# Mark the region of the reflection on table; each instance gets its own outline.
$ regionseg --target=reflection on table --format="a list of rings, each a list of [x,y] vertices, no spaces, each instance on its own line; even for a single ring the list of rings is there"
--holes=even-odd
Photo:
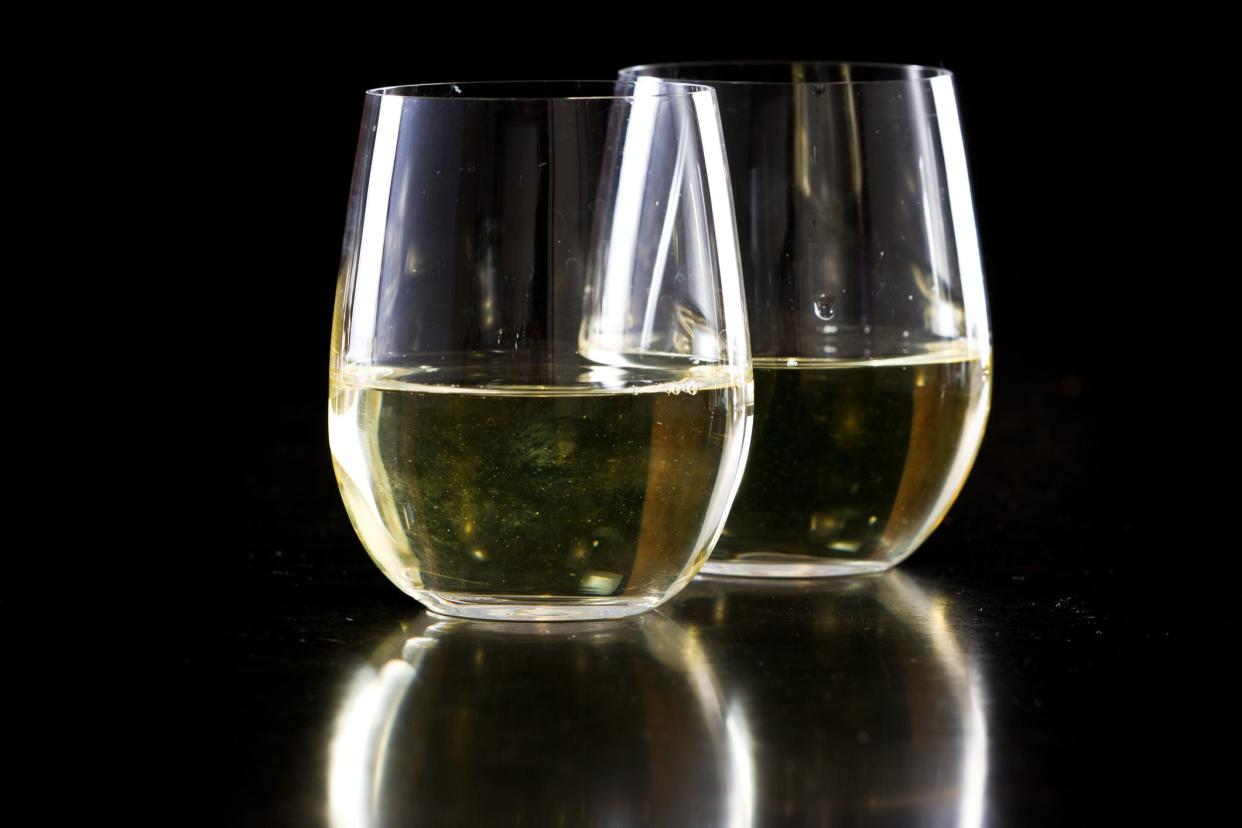
[[[982,682],[968,652],[950,599],[897,570],[880,575],[801,582],[713,577],[696,579],[666,612],[701,643],[723,689],[729,716],[745,716],[755,771],[754,824],[853,824],[978,826],[983,823],[988,749]]]
[[[423,614],[378,649],[370,666],[356,673],[337,721],[329,759],[329,822],[336,826],[425,825],[745,825],[750,823],[743,796],[753,771],[745,764],[750,751],[729,741],[720,691],[699,645],[677,625],[659,614],[607,622],[542,624],[462,621]]]
[[[951,600],[898,571],[875,576],[795,582],[702,577],[660,611],[629,619],[581,624],[471,623],[422,613],[377,648],[369,665],[354,674],[333,728],[328,782],[329,818],[332,825],[631,825],[738,826],[784,824],[980,825],[983,821],[987,766],[987,732],[981,680],[960,634]]]

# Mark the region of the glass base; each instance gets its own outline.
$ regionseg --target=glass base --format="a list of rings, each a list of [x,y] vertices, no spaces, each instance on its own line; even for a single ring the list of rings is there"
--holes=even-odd
[[[585,621],[609,619],[637,615],[654,608],[663,601],[657,598],[590,598],[535,596],[484,596],[419,590],[410,593],[432,612],[446,616],[483,620],[512,621]]]
[[[842,559],[795,556],[765,555],[759,558],[716,560],[710,558],[702,568],[701,573],[724,576],[763,578],[815,578],[859,575],[882,572],[891,568],[895,563],[882,561],[861,561]]]

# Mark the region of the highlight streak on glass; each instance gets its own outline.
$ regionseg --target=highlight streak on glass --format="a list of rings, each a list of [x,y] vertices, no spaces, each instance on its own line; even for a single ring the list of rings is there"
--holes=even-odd
[[[359,258],[352,293],[354,311],[351,321],[352,326],[347,358],[367,362],[373,351],[379,299],[390,192],[397,151],[402,104],[401,99],[381,95],[362,225]]]
[[[988,325],[984,282],[976,227],[967,171],[965,149],[951,77],[938,77],[930,81],[940,129],[950,206],[953,222],[968,338],[987,342]]]

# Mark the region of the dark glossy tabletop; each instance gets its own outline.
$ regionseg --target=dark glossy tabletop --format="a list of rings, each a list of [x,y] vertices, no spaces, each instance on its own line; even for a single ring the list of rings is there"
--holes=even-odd
[[[732,826],[879,817],[886,823],[977,825],[984,810],[988,759],[985,681],[953,600],[930,582],[896,572],[881,577],[780,584],[702,578],[663,611],[628,621],[580,624],[484,624],[413,614],[345,675],[327,749],[326,809],[335,824],[702,825]]]
[[[367,559],[343,514],[317,422],[298,430],[299,415],[271,411],[283,437],[254,444],[245,484],[245,540],[218,592],[204,590],[204,607],[176,633],[174,726],[179,774],[197,804],[187,818],[207,824],[368,825],[991,825],[1093,822],[1093,816],[1147,811],[1180,796],[1168,786],[1168,759],[1182,743],[1185,723],[1169,710],[1193,707],[1188,645],[1209,622],[1219,646],[1237,648],[1236,624],[1216,609],[1236,600],[1237,588],[1221,579],[1222,601],[1205,599],[1209,585],[1196,585],[1192,596],[1149,565],[1147,520],[1099,494],[1114,478],[1108,464],[1118,446],[1098,427],[1089,390],[1072,377],[1006,383],[1003,377],[978,465],[949,517],[921,550],[891,573],[856,578],[784,582],[702,577],[658,611],[627,620],[589,624],[500,624],[433,617],[391,586]],[[1217,721],[1232,733],[1237,719],[1230,713]]]

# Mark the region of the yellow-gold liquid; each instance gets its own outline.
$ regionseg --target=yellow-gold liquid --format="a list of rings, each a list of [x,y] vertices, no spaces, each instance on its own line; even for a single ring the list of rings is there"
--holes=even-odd
[[[990,400],[990,358],[962,347],[934,354],[870,361],[755,358],[754,363],[756,410],[752,445],[745,475],[722,537],[704,571],[732,574],[811,575],[883,570],[910,553],[933,531],[953,502],[968,473],[982,437]]]
[[[336,475],[350,518],[367,551],[395,584],[419,598],[429,591],[469,601],[471,596],[503,596],[514,600],[576,598],[658,601],[692,577],[716,540],[741,473],[751,413],[749,382],[701,369],[692,374],[631,376],[608,387],[459,387],[334,374],[330,394],[330,436]]]

